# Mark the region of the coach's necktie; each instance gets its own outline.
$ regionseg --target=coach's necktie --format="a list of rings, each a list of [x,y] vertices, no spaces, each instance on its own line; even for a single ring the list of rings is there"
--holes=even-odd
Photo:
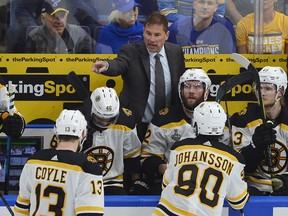
[[[156,60],[155,63],[155,113],[164,108],[165,108],[165,97],[166,99],[165,92],[165,86],[164,73],[162,65],[160,59],[160,54],[157,54],[154,56]]]

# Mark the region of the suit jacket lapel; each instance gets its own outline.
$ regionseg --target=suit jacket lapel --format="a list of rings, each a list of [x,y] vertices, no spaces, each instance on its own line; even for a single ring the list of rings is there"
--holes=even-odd
[[[171,79],[172,88],[174,86],[178,86],[178,82],[177,69],[177,56],[174,55],[174,52],[165,42],[164,46],[167,58],[170,71]],[[172,89],[172,91],[175,91],[175,89]]]
[[[139,44],[140,48],[139,46],[140,53],[140,57],[145,71],[149,81],[150,79],[150,63],[149,54],[143,41]]]

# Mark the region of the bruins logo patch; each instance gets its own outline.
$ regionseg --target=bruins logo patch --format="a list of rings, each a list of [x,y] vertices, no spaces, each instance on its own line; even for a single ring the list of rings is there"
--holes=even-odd
[[[276,144],[271,145],[271,150],[272,168],[272,174],[274,174],[274,175],[283,173],[286,169],[288,162],[288,150],[285,144],[278,142],[274,143]],[[260,167],[260,169],[265,173],[269,175],[270,174],[269,169],[269,163],[267,159],[265,159],[261,162]]]
[[[169,108],[165,108],[159,111],[159,115],[165,115],[169,112]]]
[[[88,155],[87,160],[88,161],[94,163],[98,162],[97,161],[94,157]]]
[[[108,147],[104,146],[94,146],[96,147],[92,147],[86,150],[84,153],[95,159],[102,169],[102,173],[104,177],[107,173],[108,173],[111,168],[113,164],[114,158],[114,153],[112,149]]]
[[[132,116],[132,111],[126,108],[122,108],[123,112],[128,116]]]
[[[245,115],[247,111],[247,108],[245,108],[238,113],[240,115]]]

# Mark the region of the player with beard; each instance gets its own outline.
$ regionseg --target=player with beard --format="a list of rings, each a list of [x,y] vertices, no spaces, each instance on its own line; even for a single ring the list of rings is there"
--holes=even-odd
[[[180,78],[178,85],[178,91],[181,102],[181,104],[163,109],[154,117],[149,125],[144,139],[142,145],[142,151],[141,155],[142,159],[142,167],[145,180],[150,187],[150,194],[161,194],[161,183],[163,174],[167,167],[167,163],[170,153],[170,148],[174,142],[187,137],[195,137],[195,133],[191,125],[191,120],[193,116],[193,109],[202,102],[207,100],[211,83],[210,79],[202,69],[188,69]]]

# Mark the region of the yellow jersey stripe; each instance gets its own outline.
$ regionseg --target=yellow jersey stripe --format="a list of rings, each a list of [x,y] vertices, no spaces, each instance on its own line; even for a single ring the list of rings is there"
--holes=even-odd
[[[20,196],[17,197],[17,202],[22,204],[26,204],[26,205],[30,204],[30,200],[28,199],[26,199]]]
[[[82,212],[104,212],[104,208],[96,206],[80,206],[82,207],[75,208],[75,212],[78,214]]]
[[[32,159],[32,160],[27,161],[27,164],[33,165],[37,165],[50,166],[59,168],[72,170],[78,172],[83,172],[83,170],[80,166],[76,165],[69,164],[65,163],[62,163],[58,161],[54,162],[55,161],[48,161],[36,160]]]
[[[182,125],[187,124],[186,120],[182,119],[182,120],[178,122],[174,122],[161,126],[161,128],[168,129],[169,129],[182,126]]]
[[[188,216],[196,216],[196,215],[189,212],[183,210],[177,207],[176,207],[170,203],[170,202],[163,198],[161,198],[160,201],[160,203],[166,207],[168,208],[166,209],[168,209],[174,213],[175,211],[178,214]]]
[[[16,206],[14,206],[14,210],[15,212],[23,215],[27,215],[28,216],[29,215],[29,211],[28,210],[24,210],[20,209]]]
[[[239,201],[239,200],[243,199],[243,198],[247,193],[247,188],[238,196],[233,198],[226,196],[228,200],[235,202],[235,201]]]

